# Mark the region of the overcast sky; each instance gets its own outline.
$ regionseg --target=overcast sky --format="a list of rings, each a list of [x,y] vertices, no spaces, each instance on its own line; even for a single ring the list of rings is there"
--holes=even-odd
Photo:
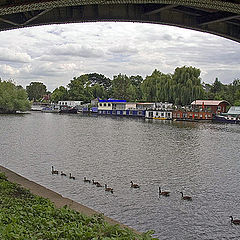
[[[240,44],[217,36],[185,29],[155,24],[127,23],[80,23],[77,24],[51,25],[0,32],[0,76],[2,80],[13,80],[15,83],[24,87],[34,81],[42,82],[46,85],[48,90],[52,91],[59,86],[65,86],[75,77],[88,73],[100,73],[112,79],[114,75],[121,73],[129,76],[134,75],[140,75],[144,78],[152,73],[156,69],[164,73],[173,73],[176,67],[187,66],[193,66],[201,69],[201,78],[203,82],[209,83],[213,83],[216,77],[224,84],[230,83],[235,79],[240,77]]]

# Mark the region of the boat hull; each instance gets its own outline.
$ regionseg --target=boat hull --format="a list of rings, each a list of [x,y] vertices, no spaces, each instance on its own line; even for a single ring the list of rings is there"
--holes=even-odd
[[[224,116],[220,115],[216,115],[213,119],[213,122],[224,123],[240,124],[240,120],[239,118]]]

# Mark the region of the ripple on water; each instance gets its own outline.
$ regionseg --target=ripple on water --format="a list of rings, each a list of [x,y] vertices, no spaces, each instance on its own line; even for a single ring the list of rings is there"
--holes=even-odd
[[[0,164],[67,197],[79,202],[140,231],[155,230],[155,235],[162,239],[182,239],[186,240],[199,239],[240,239],[240,228],[230,224],[229,215],[240,218],[240,191],[239,187],[240,171],[239,159],[240,131],[239,126],[233,125],[186,123],[151,121],[124,118],[92,117],[53,114],[33,113],[22,117],[4,115],[0,116]],[[103,188],[98,188],[94,185],[83,182],[83,176],[99,181],[102,185],[106,184],[114,189],[114,194],[105,192]],[[51,166],[68,174],[71,172],[76,178],[75,182],[67,177],[51,174]],[[181,200],[180,190],[193,197],[193,201],[189,202]],[[158,186],[165,190],[171,191],[170,197],[158,196]],[[140,189],[130,189],[130,180],[140,185]]]

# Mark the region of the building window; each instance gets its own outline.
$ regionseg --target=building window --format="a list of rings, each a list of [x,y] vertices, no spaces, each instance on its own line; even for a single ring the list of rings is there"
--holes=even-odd
[[[164,113],[161,113],[161,116],[164,117]]]
[[[102,106],[102,103],[100,103],[99,106]]]
[[[156,116],[158,116],[158,112],[156,112]]]
[[[108,106],[111,106],[110,102],[109,104],[108,102]]]
[[[104,106],[106,106],[106,103],[104,103]]]

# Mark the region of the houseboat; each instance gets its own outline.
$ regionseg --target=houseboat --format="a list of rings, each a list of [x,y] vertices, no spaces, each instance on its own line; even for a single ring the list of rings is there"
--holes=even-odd
[[[145,111],[143,108],[139,109],[135,106],[137,106],[137,103],[134,103],[128,102],[125,100],[110,99],[106,100],[100,100],[99,98],[98,107],[98,114],[101,115],[123,116],[141,117],[145,117]]]
[[[51,106],[47,106],[41,109],[41,112],[48,113],[59,113],[60,111],[60,107],[57,105],[49,105]]]
[[[221,113],[225,113],[228,105],[230,105],[227,101],[223,100],[219,101],[217,100],[196,100],[192,102],[190,107],[184,107],[177,109],[173,111],[173,119],[179,121],[212,121],[214,116]]]
[[[147,109],[146,112],[145,117],[149,119],[167,120],[171,120],[172,119],[173,105],[172,103],[168,103],[166,102],[164,103],[160,102],[156,102],[158,103],[154,103],[154,108],[150,109]]]
[[[240,106],[232,106],[227,113],[217,114],[213,117],[213,121],[215,122],[222,123],[229,123],[240,124]]]

